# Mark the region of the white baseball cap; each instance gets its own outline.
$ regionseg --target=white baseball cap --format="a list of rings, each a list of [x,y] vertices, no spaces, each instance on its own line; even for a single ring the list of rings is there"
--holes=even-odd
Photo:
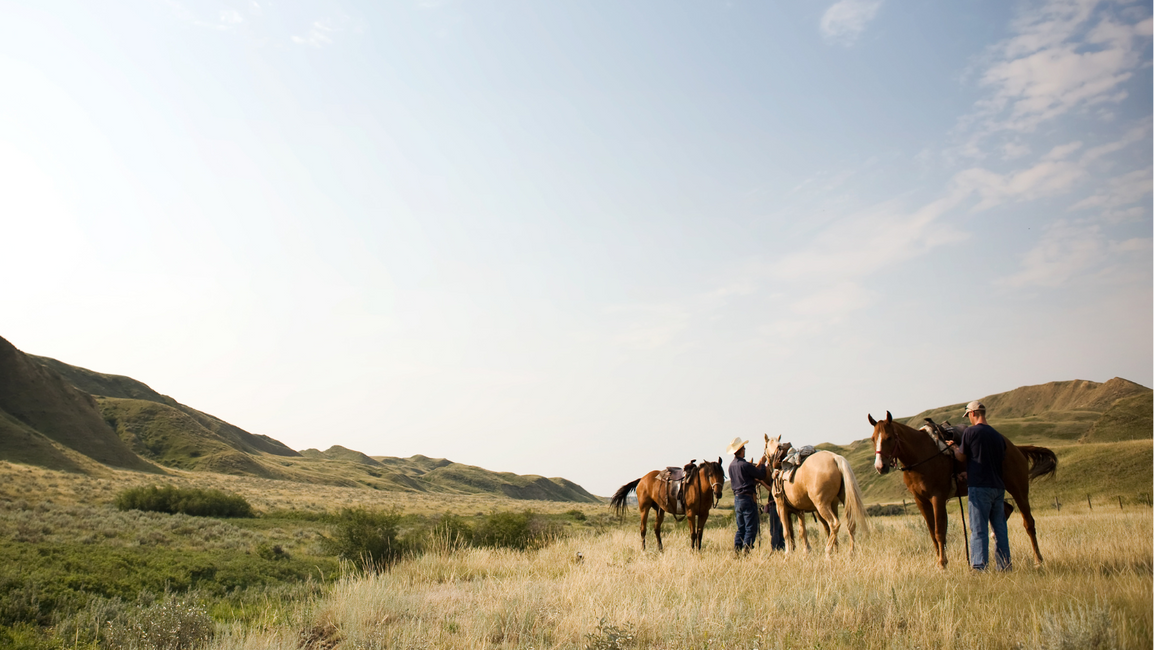
[[[986,409],[985,405],[981,402],[976,400],[967,404],[966,409],[962,417],[966,417],[972,412],[984,413]]]

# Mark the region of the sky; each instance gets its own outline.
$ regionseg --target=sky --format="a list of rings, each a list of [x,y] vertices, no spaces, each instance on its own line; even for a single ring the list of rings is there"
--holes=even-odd
[[[492,470],[565,477],[602,496],[653,469],[722,455],[733,437],[842,444],[870,436],[867,414],[903,416],[1028,385],[1076,379],[1154,384],[1151,9],[1148,3],[1089,0],[614,2],[234,0],[0,1],[0,335],[25,352],[136,379],[186,404],[299,450],[340,445],[373,455],[442,457]]]

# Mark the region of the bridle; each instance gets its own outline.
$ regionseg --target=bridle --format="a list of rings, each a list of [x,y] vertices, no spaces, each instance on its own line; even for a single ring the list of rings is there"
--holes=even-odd
[[[905,466],[901,466],[899,461],[898,456],[902,448],[901,438],[895,431],[892,436],[894,442],[892,451],[887,462],[886,455],[879,449],[875,449],[875,455],[881,456],[884,463],[886,463],[891,467],[904,472],[911,470],[933,459],[938,456],[943,456],[948,453],[944,450],[939,450],[927,457],[915,463]]]
[[[709,480],[714,497],[714,502],[712,508],[717,508],[720,502],[722,496],[724,484],[724,472],[720,470],[720,465],[717,465],[718,474],[722,477],[721,481],[716,481],[711,478]],[[710,461],[706,461],[706,464],[712,466],[715,464]]]

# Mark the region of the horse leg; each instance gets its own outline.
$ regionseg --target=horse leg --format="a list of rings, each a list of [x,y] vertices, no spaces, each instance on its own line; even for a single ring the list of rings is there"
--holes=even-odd
[[[658,507],[656,510],[656,514],[654,527],[654,531],[657,543],[658,551],[663,553],[663,543],[661,533],[661,529],[663,522],[665,511]]]
[[[794,548],[794,535],[791,515],[787,511],[783,503],[784,499],[779,499],[777,503],[779,519],[783,527],[785,546],[785,553],[787,556],[793,552]]]
[[[829,504],[819,503],[817,505],[819,517],[823,526],[827,533],[827,541],[825,547],[825,552],[828,559],[831,555],[833,550],[837,548],[837,536],[840,526],[837,514]]]
[[[948,564],[948,559],[946,547],[947,541],[948,519],[947,513],[948,499],[948,495],[936,496],[931,498],[936,525],[934,531],[936,543],[939,550],[939,566],[944,570]]]
[[[915,497],[915,502],[926,523],[934,548],[935,554],[939,560],[939,564],[941,567],[941,553],[938,540],[936,533],[937,524],[933,507],[929,500],[922,497]]]
[[[804,543],[807,554],[811,552],[811,546],[809,542],[805,519],[805,512],[798,512],[797,516],[799,524],[799,529],[800,535]]]
[[[1028,499],[1028,491],[1019,490],[1015,485],[1015,489],[1011,494],[1020,509],[1023,520],[1023,525],[1030,539],[1035,557],[1035,566],[1041,566],[1043,563],[1043,559],[1040,553],[1036,537],[1035,521],[1032,515],[1030,505]]]
[[[649,511],[649,507],[639,507],[640,511],[640,531],[642,548],[643,552],[646,548],[646,530]]]
[[[691,512],[687,512],[686,517],[691,536],[691,550],[696,550],[698,546],[697,541],[697,525],[695,515]]]
[[[705,526],[708,516],[708,511],[704,514],[698,516],[697,520],[696,546],[696,550],[701,551],[702,541]]]

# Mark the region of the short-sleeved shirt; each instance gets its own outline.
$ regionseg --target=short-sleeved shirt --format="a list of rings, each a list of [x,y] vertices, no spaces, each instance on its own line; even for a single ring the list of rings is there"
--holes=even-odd
[[[751,496],[756,493],[757,479],[766,480],[766,470],[764,466],[760,468],[744,459],[735,457],[729,467],[729,475],[731,486],[735,495],[746,495]]]
[[[961,449],[967,460],[966,466],[968,487],[1006,489],[1002,477],[1002,467],[1005,454],[1005,441],[1001,434],[987,424],[978,424],[966,428],[962,435]]]

